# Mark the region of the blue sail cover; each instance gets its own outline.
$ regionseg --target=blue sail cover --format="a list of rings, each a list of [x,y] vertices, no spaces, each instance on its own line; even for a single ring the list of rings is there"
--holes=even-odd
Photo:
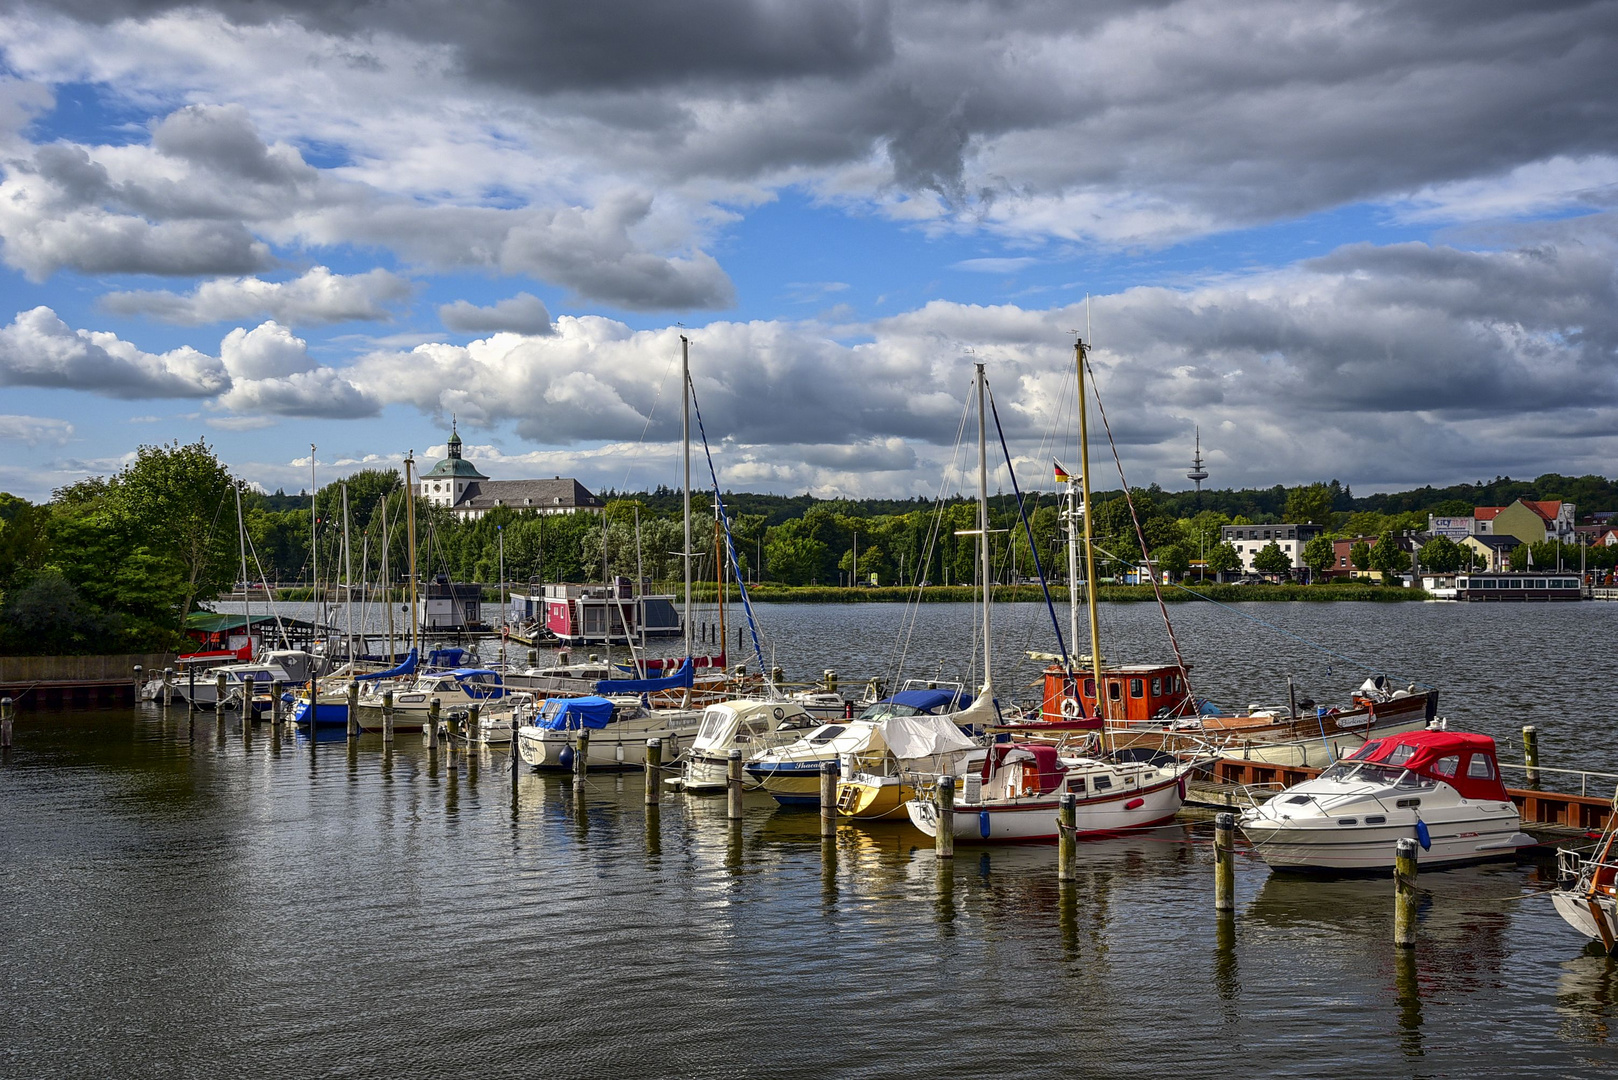
[[[460,666],[468,650],[457,647],[439,647],[428,651],[427,664],[429,668],[447,669],[456,668]]]
[[[693,687],[694,683],[694,666],[692,658],[687,656],[674,674],[660,678],[632,680],[599,680],[595,685],[596,693],[633,694],[653,692],[669,689]]]
[[[613,715],[614,706],[611,701],[600,697],[581,697],[565,699],[553,699],[546,702],[536,726],[548,730],[561,730],[585,728],[597,730],[604,728]]]
[[[407,675],[414,673],[418,662],[418,651],[413,648],[406,657],[398,666],[384,671],[356,676],[356,681],[378,680]]]
[[[972,695],[963,691],[934,689],[901,691],[886,700],[894,704],[908,706],[923,714],[934,714],[940,712],[959,711],[970,705],[973,699]]]

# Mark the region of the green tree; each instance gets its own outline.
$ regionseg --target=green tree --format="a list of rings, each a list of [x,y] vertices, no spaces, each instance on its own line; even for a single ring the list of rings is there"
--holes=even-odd
[[[1527,545],[1519,544],[1508,551],[1507,559],[1510,570],[1514,572],[1523,572],[1528,568],[1529,550]]]
[[[1385,581],[1390,580],[1393,575],[1410,569],[1411,563],[1410,555],[1401,549],[1393,532],[1389,531],[1383,533],[1370,551],[1370,567],[1382,573]]]
[[[1315,576],[1323,575],[1334,566],[1336,559],[1334,540],[1330,535],[1322,534],[1311,539],[1304,546],[1301,557],[1304,564],[1309,567]]]
[[[1441,535],[1434,537],[1420,548],[1420,560],[1423,567],[1436,573],[1453,573],[1461,568],[1465,554],[1461,546],[1447,537]]]
[[[1240,555],[1232,544],[1227,542],[1216,545],[1209,553],[1206,560],[1208,569],[1220,575],[1235,570],[1242,565]]]
[[[185,445],[141,446],[134,460],[111,482],[112,510],[130,530],[136,549],[144,549],[158,561],[174,565],[181,585],[174,602],[172,625],[177,632],[198,599],[210,599],[228,588],[234,580],[239,565],[233,494],[238,484],[205,441]]]
[[[1284,514],[1287,523],[1310,523],[1330,526],[1332,519],[1334,492],[1323,482],[1294,488],[1289,491]]]
[[[1282,551],[1277,543],[1272,541],[1254,555],[1253,568],[1258,572],[1277,576],[1289,574],[1292,568],[1288,555]]]
[[[1357,541],[1350,546],[1349,560],[1352,566],[1361,573],[1367,572],[1371,567],[1371,546],[1363,541]]]
[[[1157,553],[1158,568],[1167,573],[1171,581],[1181,581],[1189,572],[1191,560],[1184,543],[1169,545]]]

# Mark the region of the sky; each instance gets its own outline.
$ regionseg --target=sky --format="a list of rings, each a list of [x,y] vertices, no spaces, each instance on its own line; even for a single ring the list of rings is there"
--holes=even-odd
[[[1550,472],[1615,475],[1618,424],[1618,3],[1476,0],[1293,2],[1002,0],[458,0],[0,1],[0,488],[37,501],[80,477],[116,472],[139,445],[205,439],[238,474],[269,491],[319,480],[441,456],[453,417],[469,458],[493,478],[573,475],[595,490],[678,484],[680,334],[689,337],[696,399],[724,488],[834,497],[909,497],[962,488],[973,457],[972,365],[982,362],[1021,486],[1049,486],[1050,457],[1074,458],[1073,332],[1091,342],[1096,389],[1129,484],[1183,489],[1197,432],[1215,488],[1339,480],[1359,493]],[[1091,469],[1099,486],[1117,486],[1101,432]]]

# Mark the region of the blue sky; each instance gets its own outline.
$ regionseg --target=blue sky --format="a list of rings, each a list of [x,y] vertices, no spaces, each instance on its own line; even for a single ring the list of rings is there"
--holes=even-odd
[[[954,444],[974,358],[985,362],[1026,485],[1072,440],[1069,331],[1091,320],[1098,377],[1132,482],[1180,487],[1197,426],[1216,486],[1341,480],[1362,491],[1551,471],[1609,473],[1618,443],[1618,319],[1613,208],[1618,190],[1618,12],[1612,2],[1550,5],[1252,3],[941,4],[840,0],[807,5],[696,0],[672,23],[666,8],[634,2],[435,5],[74,1],[46,6],[6,1],[0,16],[0,488],[36,499],[84,475],[114,471],[139,443],[205,437],[240,474],[270,489],[304,484],[313,442],[323,478],[440,448],[454,414],[471,456],[492,476],[576,475],[594,488],[674,482],[677,426],[670,367],[685,331],[723,482],[735,489],[906,496],[959,485]]]

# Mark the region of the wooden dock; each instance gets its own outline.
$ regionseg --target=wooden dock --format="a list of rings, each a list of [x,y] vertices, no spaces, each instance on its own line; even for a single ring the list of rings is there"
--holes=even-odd
[[[1282,790],[1318,776],[1322,770],[1301,766],[1283,766],[1232,758],[1216,759],[1205,778],[1191,780],[1187,785],[1186,806],[1195,816],[1246,809],[1252,799],[1261,802]],[[1523,831],[1543,841],[1553,842],[1600,833],[1606,826],[1613,811],[1612,798],[1528,789],[1506,789],[1521,814]]]

